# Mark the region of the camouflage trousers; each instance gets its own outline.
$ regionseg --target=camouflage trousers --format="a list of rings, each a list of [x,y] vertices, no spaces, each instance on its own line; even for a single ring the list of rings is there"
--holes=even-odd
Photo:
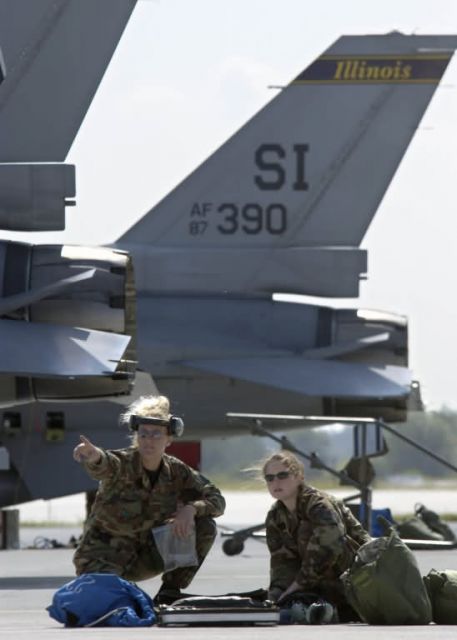
[[[83,535],[81,541],[73,557],[77,575],[88,573],[115,573],[121,577],[134,582],[148,579],[163,573],[164,565],[151,534],[146,532],[137,538],[132,538],[117,536],[91,527]],[[198,559],[198,566],[181,567],[163,574],[162,579],[165,587],[172,589],[182,589],[189,585],[212,546],[217,533],[216,525],[213,519],[208,517],[197,517],[195,521],[196,535],[196,548]]]
[[[343,585],[338,576],[340,572],[335,567],[335,571],[329,570],[326,575],[322,575],[308,584],[301,585],[300,591],[308,593],[313,593],[339,607],[345,605],[347,601],[345,595]],[[302,559],[297,555],[294,557],[285,558],[282,564],[280,575],[277,574],[274,582],[270,584],[269,591],[271,597],[275,600],[294,582],[302,564]]]

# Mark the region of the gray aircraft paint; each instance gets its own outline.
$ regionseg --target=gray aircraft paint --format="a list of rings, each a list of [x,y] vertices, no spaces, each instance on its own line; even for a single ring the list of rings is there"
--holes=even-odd
[[[340,38],[168,195],[120,238],[119,243],[137,254],[137,283],[140,291],[226,291],[230,293],[297,293],[330,297],[355,297],[366,270],[366,252],[358,248],[382,198],[451,57],[457,39],[452,36],[409,36],[394,33],[383,36],[353,36]],[[148,271],[152,267],[157,277],[150,277]]]
[[[34,340],[33,323],[26,321],[29,311],[36,321],[69,327],[73,317],[82,318],[82,327],[94,332],[100,327],[84,325],[94,319],[116,333],[119,327],[135,337],[140,368],[147,372],[139,392],[155,390],[147,375],[151,373],[159,390],[172,398],[174,412],[184,415],[188,438],[235,433],[237,429],[227,418],[227,412],[341,416],[381,416],[388,420],[404,420],[411,392],[406,319],[393,314],[370,314],[362,310],[272,301],[272,294],[289,292],[338,297],[355,297],[367,269],[367,255],[359,246],[457,44],[455,36],[405,36],[395,33],[384,36],[343,36],[288,85],[224,145],[119,239],[105,269],[105,258],[80,247],[68,261],[58,247],[29,250],[34,257],[21,267],[22,286],[15,286],[14,260],[4,264],[3,295],[35,300],[14,322]],[[49,185],[63,210],[72,190],[59,171],[113,51],[135,3],[122,0],[35,2],[33,11],[22,18],[23,0],[16,3],[0,2],[1,25],[13,17],[17,28],[0,30],[6,75],[0,86],[0,141],[4,150],[3,163],[53,161],[57,169]],[[43,367],[33,384],[40,402],[13,409],[23,418],[20,428],[4,428],[2,436],[13,466],[1,485],[0,504],[40,497],[47,498],[88,489],[88,481],[77,465],[70,465],[58,479],[42,471],[59,460],[66,462],[81,430],[101,446],[123,446],[127,433],[115,428],[119,406],[133,398],[115,385],[111,401],[48,403],[61,381],[39,377],[51,372],[55,354],[43,352]],[[137,324],[117,307],[127,284],[117,281],[118,249],[130,251],[136,274]],[[65,280],[75,266],[97,269],[95,289],[88,289],[86,280],[42,298],[36,293]],[[60,48],[82,47],[74,33],[84,33],[84,55],[56,58]],[[47,424],[50,413],[61,413],[66,422],[57,439]],[[67,379],[66,391],[88,400],[90,388]],[[27,120],[24,99],[39,93],[36,114]],[[27,194],[20,188],[17,203],[27,222]],[[14,394],[14,377],[0,385],[3,395]],[[11,225],[8,208],[0,197],[0,211]],[[13,362],[10,372],[27,373],[25,368]],[[55,127],[49,136],[44,124],[55,118]],[[68,79],[74,77],[69,99],[65,100]],[[98,308],[95,300],[101,291],[104,303]],[[48,178],[37,178],[43,188]]]
[[[0,4],[0,42],[7,76],[0,85],[0,162],[60,162],[64,161],[135,5],[137,0],[57,0],[3,0]]]

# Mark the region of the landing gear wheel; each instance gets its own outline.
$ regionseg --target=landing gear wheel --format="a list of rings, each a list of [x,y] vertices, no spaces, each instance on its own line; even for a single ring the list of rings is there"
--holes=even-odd
[[[222,546],[224,553],[229,556],[239,555],[244,549],[244,541],[234,538],[230,538],[225,540]]]

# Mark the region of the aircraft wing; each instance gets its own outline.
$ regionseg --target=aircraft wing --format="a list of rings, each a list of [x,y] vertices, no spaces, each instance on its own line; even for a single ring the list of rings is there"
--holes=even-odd
[[[2,357],[0,363],[0,374],[12,374],[16,376],[57,377],[103,376],[114,373],[123,355],[130,340],[130,336],[100,331],[41,323],[26,323],[19,321],[1,319],[0,324],[0,342],[2,346]]]
[[[412,379],[410,369],[393,365],[379,366],[370,366],[366,364],[352,363],[330,360],[309,360],[297,357],[253,357],[251,358],[193,360],[181,362],[186,366],[196,369],[250,382],[311,396],[350,397],[368,398],[399,397],[407,396],[411,390]]]

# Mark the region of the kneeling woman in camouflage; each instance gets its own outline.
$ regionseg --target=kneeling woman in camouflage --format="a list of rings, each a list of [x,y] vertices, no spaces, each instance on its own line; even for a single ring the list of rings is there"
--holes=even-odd
[[[354,517],[348,508],[331,496],[304,483],[304,466],[291,452],[284,451],[270,456],[264,464],[262,471],[270,493],[276,500],[266,517],[266,530],[267,542],[271,557],[269,597],[279,604],[290,594],[297,591],[317,594],[338,607],[342,619],[346,618],[348,611],[339,577],[351,564],[360,545],[370,540],[370,536]]]
[[[180,589],[188,586],[211,547],[216,535],[216,527],[213,519],[224,512],[225,502],[219,490],[204,477],[176,458],[165,454],[173,435],[181,435],[183,424],[180,418],[170,415],[168,399],[163,396],[143,397],[130,407],[122,419],[133,431],[132,446],[117,450],[105,450],[96,446],[83,436],[73,452],[75,460],[82,463],[91,477],[100,481],[98,491],[81,540],[73,559],[78,575],[91,572],[113,573],[132,581],[147,579],[162,573],[164,566],[153,540],[151,529],[170,521],[177,537],[187,537],[195,526],[197,554],[199,565],[194,567],[180,567],[163,575],[161,593],[167,598],[166,591],[178,596]]]

